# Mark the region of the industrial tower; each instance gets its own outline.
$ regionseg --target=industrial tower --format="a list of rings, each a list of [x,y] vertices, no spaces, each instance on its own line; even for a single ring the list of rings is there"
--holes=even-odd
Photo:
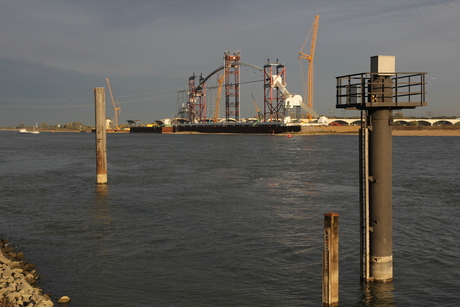
[[[195,82],[195,73],[189,78],[188,89],[188,98],[189,122],[192,123],[202,122],[206,117],[206,87],[204,83],[198,92],[196,89]],[[203,78],[201,74],[200,79],[200,85],[203,79]]]
[[[235,121],[239,121],[240,109],[239,101],[240,95],[240,66],[238,63],[241,57],[240,55],[240,51],[234,52],[232,55],[229,50],[224,53],[224,64],[225,86],[225,114],[227,123],[232,117]]]
[[[290,117],[285,114],[291,110],[291,109],[301,107],[307,107],[303,104],[301,95],[291,94],[286,87],[286,67],[277,60],[276,63],[272,63],[268,60],[263,70],[264,76],[264,112],[263,117],[265,122],[284,122],[286,123],[290,121]],[[314,111],[310,109],[311,113],[315,113]]]
[[[301,95],[291,94],[286,87],[286,70],[285,66],[277,61],[271,64],[269,59],[263,69],[251,64],[240,62],[241,56],[239,51],[232,53],[227,50],[224,54],[224,65],[213,71],[205,79],[201,76],[197,86],[195,82],[195,74],[189,78],[187,97],[187,102],[182,104],[184,91],[178,91],[177,101],[178,109],[178,114],[188,118],[189,123],[197,123],[210,121],[217,122],[220,103],[221,85],[225,79],[225,119],[227,122],[234,121],[239,122],[240,110],[240,66],[247,66],[257,70],[263,74],[264,88],[264,111],[261,120],[267,122],[289,122],[291,117],[285,116],[286,111],[296,108],[303,108],[316,117],[320,117],[314,111],[306,106],[302,101]],[[218,75],[218,81],[219,85],[216,87],[209,87],[209,90],[217,88],[217,98],[215,101],[214,111],[212,117],[207,119],[206,83],[210,78],[221,70],[225,73]]]
[[[269,122],[277,122],[281,121],[284,117],[283,99],[277,85],[275,84],[285,84],[285,67],[283,64],[275,63],[270,63],[268,59],[267,62],[264,66],[264,114],[263,112],[264,121]]]

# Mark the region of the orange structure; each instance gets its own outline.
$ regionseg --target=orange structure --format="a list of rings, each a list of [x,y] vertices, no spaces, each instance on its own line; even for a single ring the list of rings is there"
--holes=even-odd
[[[319,15],[316,15],[315,22],[314,22],[309,34],[302,47],[299,53],[299,60],[305,59],[308,61],[308,65],[307,82],[302,74],[302,81],[304,89],[304,99],[307,103],[308,108],[312,110],[313,108],[313,100],[314,70],[314,58],[316,46],[317,35],[319,20]],[[303,52],[303,51],[310,36],[311,33],[310,55]],[[309,113],[307,118],[311,119],[312,115]],[[306,89],[304,88],[306,84]],[[302,71],[303,74],[303,68]]]

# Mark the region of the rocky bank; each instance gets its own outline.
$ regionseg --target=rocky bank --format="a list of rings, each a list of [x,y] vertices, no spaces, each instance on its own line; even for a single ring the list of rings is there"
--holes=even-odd
[[[0,307],[50,307],[54,305],[49,296],[42,293],[42,290],[35,285],[38,277],[33,265],[24,260],[24,256],[22,252],[16,253],[14,249],[7,240],[0,240]]]

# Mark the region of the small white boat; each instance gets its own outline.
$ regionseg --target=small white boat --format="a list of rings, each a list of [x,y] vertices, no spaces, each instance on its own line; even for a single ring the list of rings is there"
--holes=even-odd
[[[18,133],[23,134],[39,134],[40,132],[36,130],[30,131],[29,131],[25,129],[20,129],[18,132]]]

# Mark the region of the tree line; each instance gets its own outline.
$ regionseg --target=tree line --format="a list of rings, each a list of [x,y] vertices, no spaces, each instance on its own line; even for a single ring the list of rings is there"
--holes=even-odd
[[[43,130],[56,130],[60,129],[73,130],[86,130],[91,129],[94,127],[89,125],[85,125],[81,122],[77,121],[73,121],[65,124],[57,124],[51,125],[45,122],[38,125],[26,125],[23,123],[21,123],[14,128],[21,129],[26,129],[37,128]]]

